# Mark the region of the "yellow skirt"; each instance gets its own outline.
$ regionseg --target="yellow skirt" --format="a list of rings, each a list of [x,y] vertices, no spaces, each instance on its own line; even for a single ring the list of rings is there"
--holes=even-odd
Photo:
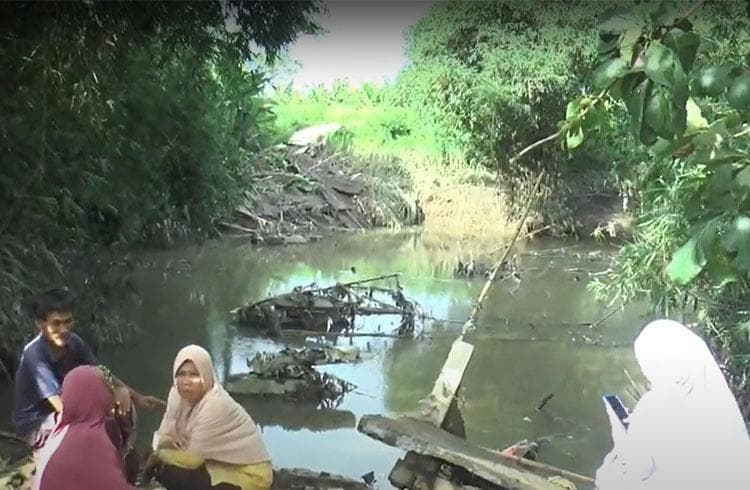
[[[270,462],[266,462],[241,466],[210,460],[205,460],[196,455],[185,451],[170,449],[160,449],[157,454],[162,463],[187,469],[196,469],[205,464],[213,487],[221,483],[226,483],[237,486],[242,490],[269,490],[273,482],[273,469]]]

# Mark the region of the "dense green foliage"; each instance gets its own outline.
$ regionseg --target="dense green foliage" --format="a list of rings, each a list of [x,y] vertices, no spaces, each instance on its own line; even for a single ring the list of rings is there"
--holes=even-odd
[[[595,58],[595,15],[607,2],[582,0],[535,4],[509,1],[439,2],[409,31],[407,47],[410,63],[393,84],[382,87],[367,86],[352,88],[342,83],[328,90],[317,88],[306,94],[282,91],[276,94],[279,127],[286,133],[305,125],[323,122],[341,122],[350,132],[349,141],[361,152],[386,153],[400,157],[409,167],[426,162],[434,175],[440,175],[457,162],[467,168],[483,168],[500,174],[509,201],[526,199],[536,170],[546,168],[551,176],[544,185],[547,190],[560,191],[549,202],[557,205],[556,222],[570,187],[592,191],[610,185],[605,182],[609,169],[593,151],[588,154],[577,153],[574,158],[554,148],[541,148],[517,165],[508,163],[512,155],[537,139],[555,131],[559,114],[564,111],[566,99],[580,92],[585,82],[585,71]]]
[[[624,247],[608,280],[593,284],[594,289],[617,302],[647,296],[662,314],[694,314],[725,364],[745,414],[750,414],[746,388],[750,365],[750,315],[745,304],[750,297],[750,97],[750,22],[747,2],[722,2],[701,6],[696,12],[672,2],[661,2],[608,13],[599,25],[598,64],[592,74],[594,93],[584,94],[568,103],[565,121],[561,121],[561,134],[568,148],[575,148],[610,124],[611,113],[620,129],[624,121],[638,144],[649,150],[640,154],[642,160],[619,170],[634,182],[638,222],[633,242]]]
[[[252,168],[252,157],[271,135],[271,116],[261,96],[264,74],[246,69],[246,62],[261,54],[270,60],[301,31],[315,30],[309,16],[320,8],[314,0],[298,2],[27,2],[0,3],[0,62],[4,68],[0,76],[0,161],[0,328],[0,359],[4,358],[24,334],[27,323],[18,300],[40,287],[60,282],[66,269],[63,258],[92,244],[132,243],[157,239],[171,241],[177,231],[210,232],[213,220],[233,206],[248,184],[243,178]]]

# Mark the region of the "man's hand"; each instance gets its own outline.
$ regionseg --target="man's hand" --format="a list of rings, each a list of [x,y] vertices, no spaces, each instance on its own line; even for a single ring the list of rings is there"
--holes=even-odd
[[[159,408],[164,409],[166,408],[166,402],[162,400],[155,397],[146,395],[142,395],[138,393],[131,393],[132,399],[137,408],[140,408],[152,410]]]

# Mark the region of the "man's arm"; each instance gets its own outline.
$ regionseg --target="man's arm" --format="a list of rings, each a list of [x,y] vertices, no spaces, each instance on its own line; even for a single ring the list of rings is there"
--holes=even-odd
[[[154,397],[143,395],[127,385],[111,373],[108,368],[102,366],[100,362],[85,342],[79,337],[78,346],[79,354],[84,363],[91,365],[98,365],[105,378],[111,385],[114,391],[116,401],[123,413],[128,413],[130,410],[130,400],[138,407],[151,409],[161,407],[166,407],[166,403]]]
[[[122,380],[113,375],[109,369],[100,365],[99,367],[105,378],[113,388],[116,403],[118,404],[120,412],[124,414],[130,411],[130,404],[131,400],[138,408],[145,408],[149,409],[162,408],[166,408],[166,402],[155,397],[143,395],[134,389],[125,384]]]

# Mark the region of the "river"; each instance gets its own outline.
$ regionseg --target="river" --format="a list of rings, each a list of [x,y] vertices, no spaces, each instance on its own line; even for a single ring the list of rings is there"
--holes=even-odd
[[[276,465],[334,472],[357,478],[373,469],[381,488],[390,488],[386,475],[402,452],[356,432],[356,420],[365,413],[400,414],[418,409],[418,401],[429,392],[452,343],[482,286],[485,279],[454,278],[452,269],[456,255],[470,252],[420,234],[372,232],[334,237],[306,245],[260,249],[229,240],[167,251],[135,252],[133,277],[138,298],[130,312],[142,331],[134,345],[103,349],[99,356],[128,383],[143,392],[165,397],[170,383],[171,364],[177,349],[189,343],[203,344],[212,353],[220,377],[246,370],[246,358],[262,350],[278,350],[282,345],[254,337],[231,323],[229,311],[237,306],[308,283],[329,284],[399,271],[406,296],[416,300],[431,316],[445,321],[427,321],[423,340],[358,337],[344,342],[359,345],[368,355],[361,363],[322,368],[358,386],[336,409],[317,410],[312,406],[247,399],[240,400],[257,421]],[[478,327],[465,338],[476,346],[461,391],[468,440],[497,449],[525,438],[553,436],[540,450],[540,461],[592,475],[610,445],[601,394],[619,393],[628,406],[634,403],[624,393],[629,384],[623,370],[640,375],[632,354],[632,339],[647,319],[641,306],[616,311],[598,326],[589,325],[611,312],[587,291],[588,272],[605,270],[611,250],[592,243],[540,241],[519,248],[520,280],[510,278],[498,283],[478,317]],[[160,417],[141,413],[140,443],[146,445]],[[1,427],[9,427],[9,388],[0,386]],[[371,316],[364,328],[388,331],[397,325]],[[548,394],[554,394],[541,412],[535,409]]]

